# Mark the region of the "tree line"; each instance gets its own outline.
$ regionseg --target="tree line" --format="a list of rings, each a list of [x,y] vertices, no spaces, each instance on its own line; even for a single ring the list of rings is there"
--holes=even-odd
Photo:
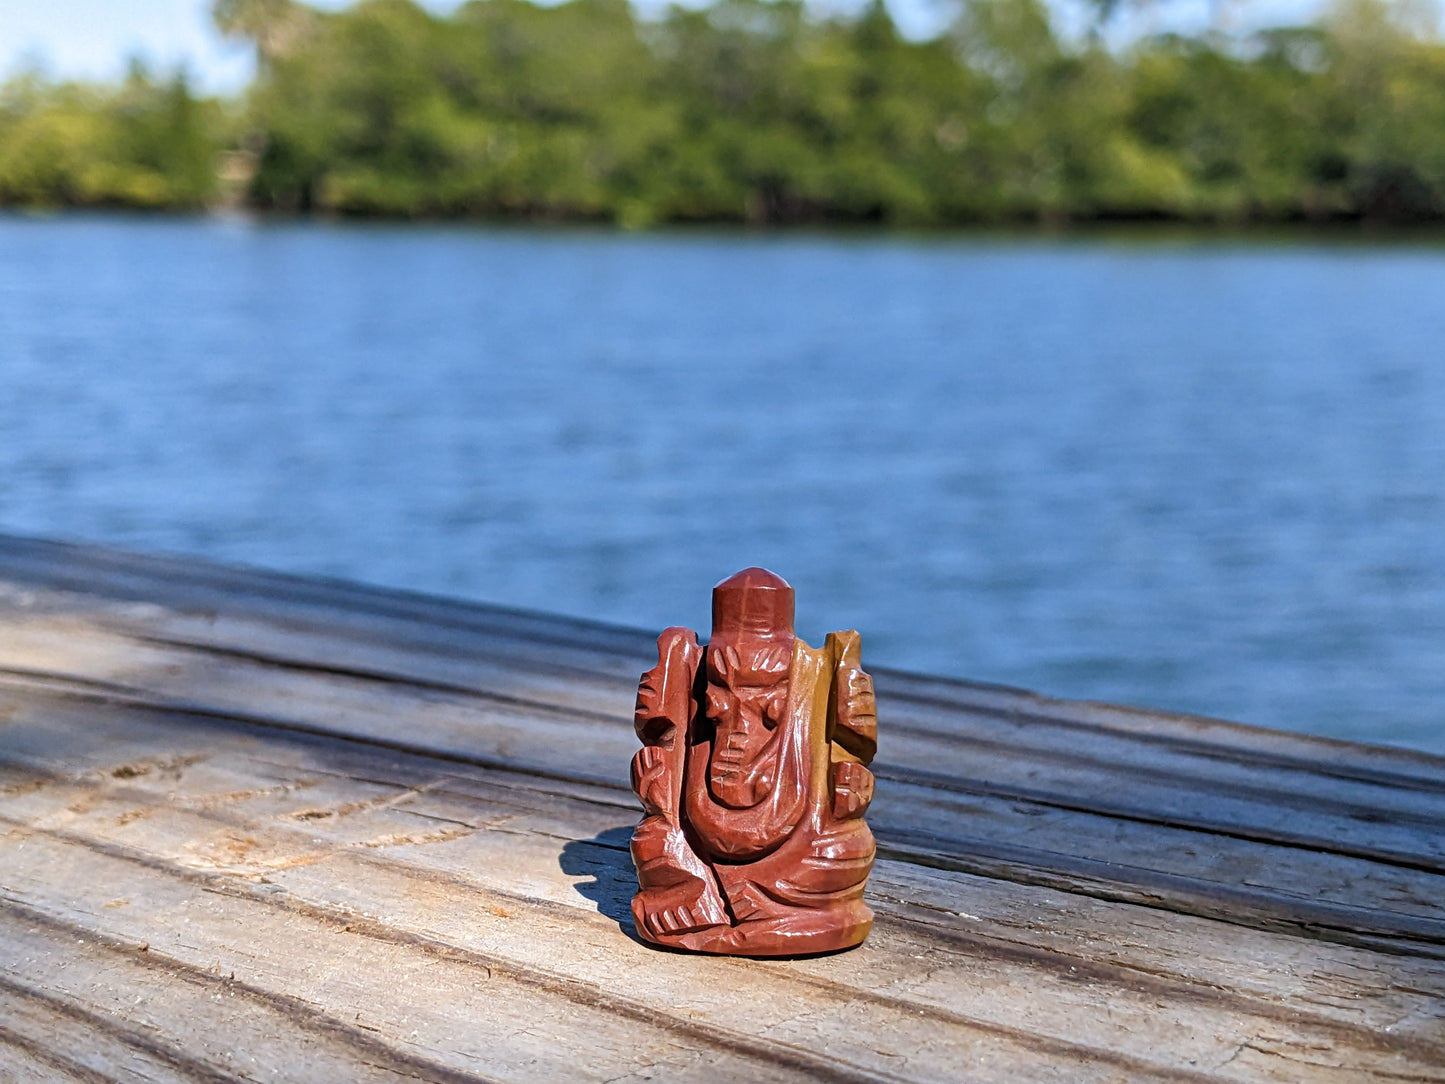
[[[721,0],[643,20],[624,0],[575,0],[547,7],[524,0],[471,0],[444,17],[406,0],[364,0],[342,11],[321,11],[290,0],[216,0],[217,25],[256,50],[257,77],[236,100],[197,96],[183,72],[161,77],[137,63],[122,82],[104,86],[59,82],[25,71],[0,86],[0,205],[196,209],[227,201],[265,211],[370,216],[601,221],[633,227],[682,222],[950,224],[1128,219],[1216,222],[1430,221],[1445,217],[1445,42],[1404,0],[1343,0],[1315,24],[1238,36],[1161,34],[1110,50],[1097,32],[1066,40],[1042,0],[961,0],[948,30],[923,42],[902,37],[880,0],[851,16],[819,15],[796,0]]]

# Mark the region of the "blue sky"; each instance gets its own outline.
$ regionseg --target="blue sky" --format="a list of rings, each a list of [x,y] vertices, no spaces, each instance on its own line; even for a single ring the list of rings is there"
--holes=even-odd
[[[138,54],[164,69],[185,61],[203,88],[221,93],[243,87],[251,72],[247,49],[223,41],[210,25],[208,0],[0,0],[0,77],[33,60],[57,77],[109,79],[121,74],[127,57]],[[1131,19],[1135,30],[1157,29],[1161,24],[1189,30],[1208,22],[1208,0],[1154,0],[1147,10]],[[1303,17],[1316,7],[1318,0],[1219,0],[1236,22],[1280,22]],[[890,0],[890,5],[904,29],[922,34],[936,26],[947,0]],[[457,0],[429,0],[427,6],[443,11],[456,7]],[[316,7],[346,7],[346,0],[313,0]],[[662,7],[665,0],[649,0],[638,5],[645,11]],[[836,6],[850,5],[850,0],[828,0]],[[1060,0],[1061,4],[1078,4],[1079,0]]]
[[[38,62],[53,75],[80,78],[110,78],[122,72],[127,56],[139,54],[166,66],[185,60],[207,86],[225,90],[245,83],[250,71],[245,50],[224,44],[210,26],[206,0],[0,0],[0,72],[8,73],[24,62]]]

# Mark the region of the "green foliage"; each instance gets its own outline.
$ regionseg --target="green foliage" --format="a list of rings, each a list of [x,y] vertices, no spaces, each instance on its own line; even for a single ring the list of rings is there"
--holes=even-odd
[[[214,0],[216,25],[255,48],[259,75],[241,104],[195,98],[182,76],[158,81],[140,67],[119,87],[56,85],[22,74],[0,88],[0,204],[196,207],[230,196],[267,210],[363,215],[597,220],[635,227],[667,222],[872,222],[925,225],[994,221],[1141,218],[1228,222],[1351,219],[1414,221],[1445,216],[1445,49],[1416,0],[1341,0],[1318,25],[1239,38],[1159,36],[1119,52],[1058,37],[1046,0],[958,0],[954,25],[934,41],[907,41],[878,0],[851,17],[817,17],[798,0],[716,0],[706,9],[672,7],[659,20],[640,20],[625,0],[574,0],[548,7],[525,0],[472,0],[443,17],[410,0],[363,0],[338,13],[289,0]]]
[[[183,72],[159,83],[137,62],[120,87],[100,88],[74,84],[50,85],[33,73],[23,74],[0,87],[0,205],[37,206],[112,206],[185,209],[203,207],[216,193],[215,159],[226,137],[224,115],[218,103],[196,99]]]

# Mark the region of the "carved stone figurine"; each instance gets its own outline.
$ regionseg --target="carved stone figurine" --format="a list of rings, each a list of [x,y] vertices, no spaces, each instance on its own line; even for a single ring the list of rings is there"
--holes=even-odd
[[[822,649],[811,648],[793,633],[794,593],[789,584],[769,571],[750,567],[714,587],[712,637],[704,650],[691,630],[669,627],[659,638],[659,664],[641,677],[634,726],[644,745],[632,762],[632,783],[646,813],[630,841],[640,887],[631,905],[639,937],[657,944],[696,952],[762,956],[825,952],[855,946],[866,938],[874,917],[862,898],[876,848],[864,818],[875,783],[867,766],[876,751],[876,709],[871,679],[860,667],[860,638],[856,632],[829,633]]]

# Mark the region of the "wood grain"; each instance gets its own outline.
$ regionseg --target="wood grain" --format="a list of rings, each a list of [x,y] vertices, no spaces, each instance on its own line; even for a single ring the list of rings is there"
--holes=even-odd
[[[877,674],[882,735],[873,823],[882,851],[867,898],[879,922],[862,950],[823,958],[775,961],[699,959],[652,950],[630,935],[627,835],[638,814],[627,784],[632,690],[654,651],[648,634],[371,588],[0,537],[0,1079],[871,1080],[1445,1080],[1445,761],[1423,755],[902,674]]]

